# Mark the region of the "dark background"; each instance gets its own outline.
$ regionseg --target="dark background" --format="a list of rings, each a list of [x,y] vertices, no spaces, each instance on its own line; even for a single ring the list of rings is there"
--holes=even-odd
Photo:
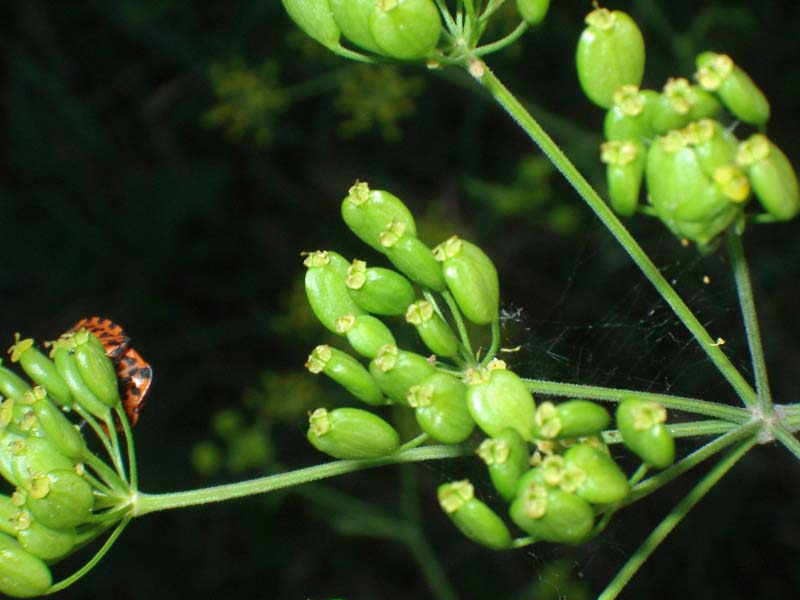
[[[522,347],[509,361],[521,375],[652,390],[736,403],[731,390],[596,220],[507,117],[460,72],[427,73],[423,68],[364,67],[333,57],[295,30],[276,0],[216,3],[122,1],[69,3],[30,0],[5,3],[0,21],[2,68],[0,142],[0,331],[10,346],[15,331],[43,340],[54,338],[84,315],[103,314],[121,323],[156,371],[149,405],[136,429],[141,487],[146,492],[186,489],[322,462],[304,440],[307,410],[349,402],[339,391],[301,369],[309,349],[328,338],[310,316],[301,290],[301,251],[327,247],[355,257],[366,252],[338,218],[339,203],[356,177],[399,194],[419,216],[423,238],[433,245],[455,232],[484,246],[500,267],[505,312],[504,345]],[[493,553],[463,539],[437,508],[435,485],[471,474],[483,498],[496,502],[474,459],[369,472],[290,492],[136,519],[97,568],[62,597],[146,598],[158,591],[180,598],[435,598],[414,557],[423,533],[459,598],[582,599],[601,590],[652,528],[698,478],[696,472],[620,515],[601,538],[579,549],[540,545],[524,551]],[[798,466],[781,447],[757,447],[665,542],[621,597],[792,598],[798,588]],[[649,44],[645,85],[658,89],[669,75],[692,76],[694,54],[709,49],[727,52],[755,78],[772,102],[771,137],[797,165],[800,161],[798,6],[787,2],[641,2],[611,4],[632,12]],[[582,96],[574,73],[573,52],[589,2],[555,2],[545,24],[488,61],[597,186],[604,186],[598,150],[602,113]],[[773,390],[779,402],[797,402],[799,245],[794,223],[749,229],[745,242],[754,273]],[[629,226],[712,332],[727,339],[726,352],[747,372],[747,356],[727,260],[722,252],[704,258],[682,246],[657,223],[637,216]],[[514,23],[513,8],[499,13],[494,37]],[[61,577],[87,557],[82,554],[54,570]],[[395,415],[407,438],[408,415]]]

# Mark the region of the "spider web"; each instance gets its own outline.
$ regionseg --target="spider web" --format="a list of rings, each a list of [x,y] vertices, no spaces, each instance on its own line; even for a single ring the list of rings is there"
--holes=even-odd
[[[575,282],[588,275],[594,283],[598,278],[597,271],[602,269],[602,254],[586,244],[576,254],[570,274],[557,301],[536,314],[511,302],[504,304],[501,316],[504,330],[520,340],[503,357],[520,376],[574,383],[682,395],[702,394],[705,399],[732,398],[732,393],[706,354],[685,326],[639,271],[632,268],[619,277],[611,273],[606,292],[595,294],[597,299],[587,312],[586,301],[576,301],[588,290]],[[731,355],[739,356],[737,340],[742,334],[738,321],[738,309],[727,264],[720,258],[701,256],[690,248],[667,263],[659,262],[662,272],[713,337],[722,336]],[[738,366],[747,372],[747,364],[740,358]]]
[[[499,355],[522,377],[679,395],[732,403],[738,402],[730,387],[692,335],[636,267],[608,267],[608,249],[590,238],[570,256],[569,276],[560,284],[556,302],[525,307],[508,298],[500,310],[504,349]],[[692,248],[681,248],[672,237],[662,236],[655,245],[656,265],[712,336],[726,338],[725,350],[745,377],[749,377],[746,348],[730,267],[721,253],[703,257]],[[614,532],[626,518],[622,510],[603,534],[582,548],[534,544],[518,556],[533,585],[548,598],[572,598],[575,582],[582,582],[585,572],[620,568],[630,550],[617,543]],[[465,475],[473,482],[476,495],[505,516],[509,508],[494,489],[480,460],[477,465],[463,466],[437,462],[424,465],[441,483]],[[621,446],[611,446],[612,454],[629,475],[639,463]],[[670,410],[669,421],[678,422],[692,418]],[[697,441],[679,440],[679,456]],[[553,574],[549,566],[557,562],[566,571]],[[598,289],[597,280],[606,280],[605,289]],[[535,394],[537,403],[546,398]],[[587,304],[586,294],[595,295]],[[614,405],[606,404],[612,414]]]

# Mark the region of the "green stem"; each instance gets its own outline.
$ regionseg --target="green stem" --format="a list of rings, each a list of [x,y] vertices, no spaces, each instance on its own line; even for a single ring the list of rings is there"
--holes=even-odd
[[[503,6],[503,1],[489,0],[486,2],[486,6],[479,18],[479,24],[485,25],[494,13]]]
[[[436,445],[417,448],[375,459],[341,460],[247,481],[181,492],[158,494],[149,494],[139,493],[136,498],[136,504],[133,514],[139,516],[152,512],[224,501],[272,491],[301,484],[371,468],[394,464],[451,458],[468,455],[473,449],[465,445],[451,446]]]
[[[775,410],[781,415],[780,422],[788,432],[793,433],[800,429],[800,414],[796,410],[777,410],[777,409],[784,408],[778,405]],[[788,408],[795,405],[789,405]]]
[[[378,62],[375,58],[350,50],[338,44],[337,45],[328,47],[332,52],[342,57],[360,62],[371,64],[374,64]]]
[[[496,319],[492,321],[491,326],[492,339],[491,344],[486,354],[480,362],[480,367],[485,367],[494,357],[498,350],[500,343],[500,336],[501,338],[499,320]]]
[[[721,435],[737,428],[739,426],[728,421],[718,420],[704,420],[695,422],[667,424],[667,428],[671,435],[676,438],[688,437],[711,436]]]
[[[109,439],[96,420],[93,415],[84,409],[77,403],[75,403],[72,408],[89,426],[93,431],[100,441],[109,457],[113,461],[116,459]]]
[[[716,454],[731,444],[756,435],[763,426],[761,422],[755,422],[742,426],[719,437],[701,447],[673,465],[635,486],[629,495],[621,504],[625,507],[652,493],[705,460]]]
[[[629,255],[634,262],[692,334],[705,352],[749,408],[757,402],[755,392],[734,366],[643,250],[607,205],[557,145],[484,63],[477,59],[468,65],[469,72],[494,98],[539,147],[573,187]]]
[[[741,237],[735,233],[731,233],[727,238],[727,248],[731,261],[749,348],[755,376],[756,391],[758,396],[758,405],[762,414],[766,416],[772,412],[772,399],[769,384],[765,359],[749,270],[745,256]]]
[[[134,438],[128,418],[121,405],[117,405],[116,410],[117,416],[122,424],[123,430],[125,436],[127,453],[130,485],[133,490],[138,490],[138,471],[136,457]]]
[[[777,439],[791,452],[795,455],[796,458],[800,459],[800,441],[791,433],[783,427],[774,427],[772,431]]]
[[[417,447],[427,441],[429,437],[427,433],[423,433],[418,435],[399,447],[398,452],[403,452]]]
[[[434,0],[441,14],[447,28],[447,29],[451,35],[456,36],[458,35],[458,29],[452,17],[443,0]]]
[[[528,30],[528,22],[522,21],[513,31],[506,36],[496,41],[476,48],[473,52],[473,56],[483,56],[500,50],[512,44]]]
[[[83,576],[93,569],[94,567],[110,549],[116,540],[130,521],[130,517],[122,520],[103,545],[93,557],[80,569],[65,579],[55,584],[48,590],[47,595],[53,594],[66,588],[73,584]]]
[[[751,438],[733,449],[715,465],[712,469],[678,504],[651,533],[636,552],[631,557],[620,570],[602,593],[598,596],[598,600],[611,600],[615,599],[648,558],[688,513],[722,478],[736,463],[756,442],[756,438]]]
[[[123,481],[118,474],[99,458],[92,454],[88,454],[83,457],[85,464],[92,468],[109,487],[121,497],[125,497],[128,493],[129,487],[127,482]]]
[[[469,38],[473,30],[473,25],[476,24],[476,12],[474,6],[473,0],[461,0],[465,9],[467,20],[467,26],[466,33]]]
[[[448,290],[441,293],[446,302],[455,322],[457,330],[461,339],[462,344],[467,351],[472,360],[474,360],[474,355],[467,329],[456,302]]]
[[[534,379],[522,378],[531,392],[555,396],[571,397],[618,402],[624,397],[632,395],[643,399],[658,402],[671,409],[718,418],[736,423],[745,423],[752,417],[746,409],[697,399],[625,389],[566,383]]]
[[[722,420],[701,420],[692,422],[667,424],[667,429],[674,438],[713,436],[719,436],[742,426],[740,425]],[[622,436],[618,430],[607,430],[601,433],[604,441],[608,445],[623,443]]]
[[[82,475],[91,485],[96,491],[98,491],[107,496],[114,496],[114,490],[104,482],[99,479],[92,474],[89,470],[84,469],[84,473]],[[97,505],[97,500],[95,500],[95,508]]]

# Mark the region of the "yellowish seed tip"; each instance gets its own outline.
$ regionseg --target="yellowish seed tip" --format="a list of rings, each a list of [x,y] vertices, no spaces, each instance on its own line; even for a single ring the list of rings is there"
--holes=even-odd
[[[348,195],[347,200],[353,204],[358,206],[364,203],[369,199],[370,191],[369,185],[365,182],[359,181],[358,180],[353,184],[348,191]]]

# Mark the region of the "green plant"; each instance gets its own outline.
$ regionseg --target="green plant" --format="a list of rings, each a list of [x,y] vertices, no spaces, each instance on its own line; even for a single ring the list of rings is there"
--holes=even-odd
[[[796,178],[783,154],[758,136],[742,154],[755,157],[704,166],[701,156],[702,133],[688,130],[696,115],[683,120],[700,101],[686,100],[701,92],[676,83],[657,98],[663,112],[664,154],[653,154],[652,175],[644,180],[654,200],[653,208],[637,204],[641,173],[625,185],[621,212],[653,212],[675,233],[697,242],[706,252],[725,239],[734,269],[755,373],[755,390],[740,374],[678,296],[610,210],[480,58],[509,44],[528,27],[523,23],[504,40],[482,46],[478,43],[497,5],[479,6],[464,0],[453,15],[439,3],[445,27],[438,52],[433,51],[428,26],[409,55],[383,15],[367,17],[369,35],[388,35],[388,42],[358,45],[380,56],[360,54],[339,44],[339,20],[329,20],[325,2],[287,2],[290,12],[313,37],[343,56],[367,61],[388,58],[428,58],[432,67],[464,67],[517,121],[568,178],[684,322],[744,402],[745,408],[665,395],[520,378],[492,359],[500,344],[496,272],[483,251],[466,260],[466,270],[441,271],[405,216],[367,229],[379,235],[365,241],[421,287],[427,303],[441,320],[419,333],[428,346],[453,362],[433,365],[423,357],[398,348],[375,322],[359,328],[361,343],[354,343],[347,323],[368,316],[344,285],[347,262],[317,278],[309,294],[316,313],[331,332],[341,335],[375,363],[371,374],[354,374],[341,359],[340,384],[362,390],[374,381],[398,404],[409,403],[427,436],[446,442],[440,446],[422,446],[424,438],[415,438],[397,450],[388,423],[379,424],[380,440],[368,449],[380,455],[335,462],[258,480],[190,492],[150,495],[138,492],[132,436],[108,378],[86,364],[70,393],[82,382],[97,399],[85,393],[71,405],[63,389],[70,381],[37,357],[41,370],[21,365],[59,404],[71,406],[89,424],[108,454],[109,466],[91,457],[67,426],[45,426],[53,410],[43,397],[3,392],[33,412],[6,404],[5,435],[47,440],[58,448],[37,451],[51,484],[85,462],[90,471],[76,474],[107,504],[95,504],[89,516],[76,482],[68,495],[71,506],[43,511],[34,500],[42,480],[19,459],[12,459],[9,475],[31,498],[31,515],[56,531],[81,527],[82,542],[116,526],[100,553],[108,549],[130,518],[155,511],[249,495],[374,466],[466,455],[475,449],[457,440],[464,432],[452,433],[456,410],[465,431],[471,423],[462,409],[493,439],[505,441],[509,427],[525,440],[537,439],[541,463],[527,474],[512,471],[497,488],[511,498],[513,520],[531,537],[511,542],[492,510],[475,498],[469,483],[446,488],[445,510],[468,536],[493,547],[521,546],[542,539],[575,544],[601,532],[618,509],[643,497],[726,447],[731,449],[649,537],[601,597],[612,598],[690,508],[755,444],[777,439],[800,457],[800,446],[793,435],[800,418],[796,406],[772,404],[741,238],[743,222],[791,218],[797,211]],[[646,464],[626,479],[630,489],[621,497],[580,496],[590,476],[616,482],[597,484],[601,491],[622,488],[597,438],[572,446],[557,437],[566,422],[576,436],[603,434],[605,444],[622,441],[647,463],[666,469],[646,479]],[[565,402],[535,413],[531,394],[616,402],[633,396],[636,402],[652,403],[649,418],[618,413],[618,431],[598,431],[597,404],[585,405],[584,415],[569,412]],[[60,589],[77,577],[50,588],[40,564],[21,552],[4,537],[4,549],[15,561],[4,562],[10,592],[22,595]],[[743,84],[719,95],[732,113],[758,124],[765,119],[762,104],[741,99]],[[671,465],[670,436],[712,437],[711,441]],[[663,426],[663,407],[712,419]],[[744,211],[744,185],[752,185],[766,212],[758,214]],[[685,195],[685,186],[691,186],[691,205],[671,206],[670,197]],[[123,429],[129,457],[126,466],[116,431],[117,422]],[[441,322],[455,325],[456,351],[446,332]],[[420,303],[411,318],[427,324]],[[494,449],[493,460],[504,465],[503,450]],[[29,414],[41,422],[41,435],[30,434],[37,426]],[[686,169],[693,168],[691,181],[680,181]],[[361,454],[363,447],[349,444],[345,450]],[[446,246],[440,249],[445,262],[458,256],[448,256]],[[485,353],[471,341],[486,340]],[[378,403],[375,393],[357,393]],[[677,127],[689,131],[669,136]],[[467,392],[457,383],[467,378]],[[633,85],[627,76],[617,83]]]

